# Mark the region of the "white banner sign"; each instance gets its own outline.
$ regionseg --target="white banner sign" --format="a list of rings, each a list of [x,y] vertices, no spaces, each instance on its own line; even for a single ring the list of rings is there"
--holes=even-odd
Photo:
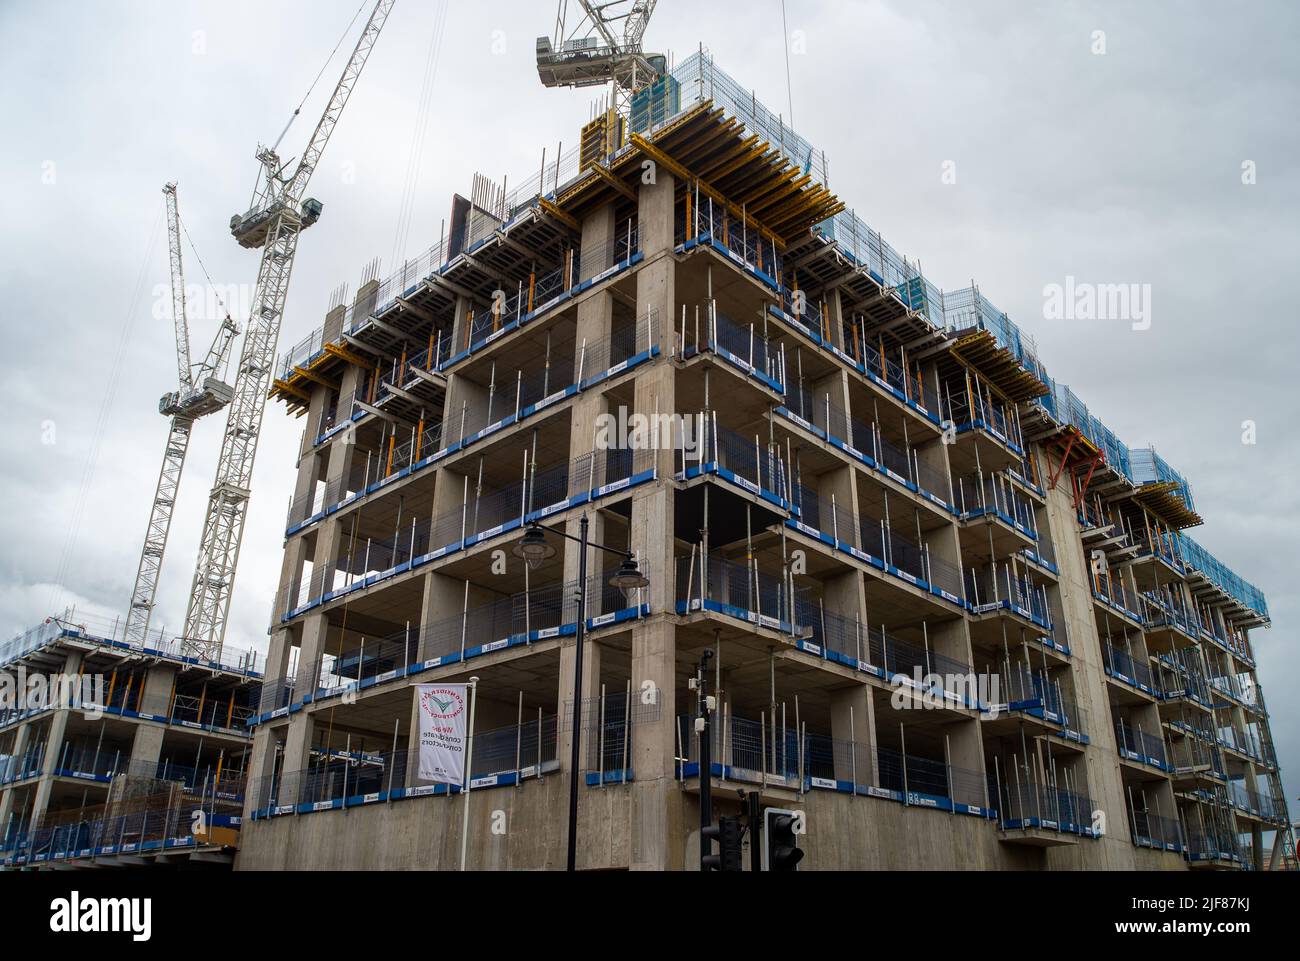
[[[460,785],[464,783],[468,707],[468,685],[445,685],[428,684],[416,686],[419,709],[419,780]]]

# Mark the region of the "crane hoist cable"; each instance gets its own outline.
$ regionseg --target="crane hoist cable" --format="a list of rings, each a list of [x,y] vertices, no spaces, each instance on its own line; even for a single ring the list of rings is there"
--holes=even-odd
[[[207,269],[189,232],[183,219],[178,216],[181,227],[187,241],[221,310],[229,320],[230,316],[229,309],[221,298],[216,285]]]
[[[422,160],[431,118],[431,106],[447,17],[448,3],[444,0],[439,3],[435,14],[432,34],[430,38],[417,110],[417,123],[412,126],[412,142],[408,157],[408,165],[395,229],[392,265],[404,263],[412,224],[415,200],[423,165]]]
[[[278,151],[281,140],[285,139],[285,134],[289,133],[290,128],[298,118],[298,114],[303,112],[303,108],[307,103],[307,99],[312,95],[312,91],[316,89],[316,85],[321,81],[338,51],[339,47],[343,47],[343,40],[347,39],[356,23],[356,18],[361,16],[361,10],[365,9],[369,3],[369,0],[361,0],[361,6],[356,8],[356,13],[352,14],[352,20],[348,21],[346,29],[343,30],[343,34],[338,39],[338,43],[334,43],[334,49],[331,49],[330,54],[325,60],[311,85],[303,95],[303,99],[299,101],[298,105],[290,115],[289,120],[272,147],[272,150]]]
[[[785,0],[781,0],[781,9],[783,40],[783,46],[785,50],[785,59],[789,116],[788,118],[789,124],[792,130],[794,121],[793,114],[793,100],[790,61],[790,54],[791,38],[788,31]]]

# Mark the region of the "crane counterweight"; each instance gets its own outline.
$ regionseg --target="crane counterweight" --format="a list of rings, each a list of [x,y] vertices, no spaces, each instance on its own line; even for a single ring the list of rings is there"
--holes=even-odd
[[[313,197],[303,201],[296,213],[291,213],[284,203],[276,202],[267,207],[253,210],[242,215],[238,214],[232,216],[230,223],[231,234],[241,246],[247,249],[258,249],[265,245],[269,227],[274,218],[279,215],[287,217],[296,216],[299,223],[299,230],[305,229],[315,224],[319,219],[324,205]]]

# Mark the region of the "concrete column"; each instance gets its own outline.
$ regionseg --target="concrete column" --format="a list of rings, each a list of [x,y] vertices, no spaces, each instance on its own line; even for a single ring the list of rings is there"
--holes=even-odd
[[[674,592],[674,489],[672,485],[675,455],[671,444],[659,448],[653,457],[658,478],[650,485],[641,487],[634,493],[631,521],[630,545],[650,583],[646,596],[653,612],[672,611]],[[634,380],[634,411],[647,416],[656,424],[659,417],[676,415],[675,383],[676,371],[666,358],[672,334],[668,321],[672,313],[675,262],[666,254],[638,272],[638,316],[644,316],[647,309],[658,310],[661,355]],[[666,215],[671,228],[671,188],[660,194],[651,193],[652,188],[642,186],[642,230],[646,229],[647,206],[656,226],[649,232],[653,243],[662,245],[658,232]],[[664,190],[663,172],[656,190]],[[661,202],[668,202],[667,212],[660,209]],[[648,197],[657,201],[653,206],[646,203]]]
[[[925,621],[925,631],[930,650],[955,660],[964,665],[973,665],[973,654],[968,624],[964,619],[955,619],[944,622]]]
[[[671,253],[674,241],[674,177],[660,168],[656,184],[641,184],[639,198],[639,227],[641,248],[645,259],[636,273],[637,291],[637,316],[639,320],[650,314],[656,315],[658,323],[658,344],[661,350],[660,363],[669,353],[675,321],[675,265]]]
[[[323,343],[339,343],[342,339],[342,327],[347,308],[341,304],[329,311],[325,317]]]
[[[823,578],[822,583],[825,610],[851,622],[855,621],[860,627],[861,651],[858,659],[868,660],[868,627],[862,578],[861,573],[855,570],[848,570],[831,577]]]
[[[615,211],[613,203],[607,205],[587,215],[584,219],[582,225],[580,269],[578,276],[579,282],[589,279],[613,264],[613,242],[615,238]]]
[[[464,434],[471,434],[485,425],[490,393],[489,387],[480,384],[459,373],[454,373],[449,376],[444,415],[443,439],[446,446],[462,440],[462,423]],[[497,411],[504,409],[498,406]]]
[[[573,347],[573,380],[580,382],[608,366],[608,346],[614,313],[614,296],[607,290],[599,290],[577,306],[577,323]]]
[[[156,767],[161,758],[161,753],[165,729],[144,723],[137,726],[133,742],[130,764],[130,773],[148,776],[147,771],[150,766]]]
[[[273,728],[263,724],[254,730],[251,758],[247,769],[249,785],[246,814],[262,804],[258,789],[274,772],[273,767],[282,727]],[[295,631],[301,631],[300,624],[274,631],[270,642],[263,683],[267,690],[275,690],[283,683],[296,683],[296,677],[288,677],[288,667],[294,644]],[[259,706],[259,710],[268,708],[272,702],[268,697]]]
[[[11,815],[15,808],[17,790],[12,787],[0,788],[0,839],[7,826]],[[31,721],[25,721],[19,725],[16,731],[12,755],[15,759],[21,758],[27,749],[30,740],[31,728]]]
[[[306,539],[301,536],[295,536],[286,543],[278,589],[274,598],[271,619],[271,626],[278,624],[280,617],[293,606],[293,592],[301,580],[307,558]]]
[[[408,744],[408,749],[405,774],[405,787],[414,787],[420,785],[418,755],[419,747],[420,713],[420,701],[418,688],[413,685],[410,689],[411,697]]]
[[[928,550],[931,561],[947,565],[957,571],[961,579],[957,585],[943,585],[960,598],[965,595],[965,574],[960,542],[960,536],[956,525],[951,523],[929,532],[923,532],[923,543],[919,546]]]
[[[631,549],[636,556],[641,572],[650,582],[643,594],[643,603],[648,604],[651,614],[675,612],[675,582],[676,574],[674,530],[675,517],[674,490],[667,481],[661,480],[655,484],[642,489],[633,494],[631,529]],[[667,476],[661,471],[661,478]]]
[[[176,669],[169,665],[159,664],[150,668],[142,683],[143,689],[139,701],[139,710],[143,713],[159,715],[166,715],[171,705],[171,696],[176,675]]]
[[[307,712],[300,712],[291,716],[285,736],[283,772],[291,776],[308,768],[314,735],[314,718]]]
[[[37,825],[42,822],[47,809],[54,781],[54,774],[61,759],[68,722],[72,708],[63,707],[55,710],[52,715],[43,763],[41,776],[37,783],[32,812],[32,824]],[[67,658],[61,672],[68,676],[75,676],[81,668],[82,658],[81,653],[71,653]]]
[[[600,292],[580,303],[577,309],[574,364],[575,378],[589,377],[600,365],[599,352],[611,333],[613,300],[609,292]],[[579,280],[584,280],[603,270],[611,260],[614,225],[614,207],[608,205],[585,217],[582,228],[581,257]],[[600,392],[591,392],[579,396],[574,402],[569,457],[573,461],[593,453],[599,421],[609,411],[608,401]],[[580,548],[569,540],[565,545],[564,579],[566,583],[578,581]],[[605,537],[604,518],[597,512],[591,512],[589,537],[592,542],[602,543]],[[604,565],[603,552],[593,548],[588,555],[588,575],[596,575]],[[574,518],[567,521],[566,530],[572,536],[579,536],[579,520]],[[570,481],[571,490],[588,487],[587,478],[575,477]],[[600,613],[598,597],[588,597],[588,614]],[[594,465],[596,484],[604,482],[599,461]],[[539,471],[557,465],[538,464]]]
[[[452,329],[452,346],[447,352],[447,356],[453,356],[466,348],[469,334],[470,314],[473,304],[468,298],[458,295],[456,301]]]
[[[601,351],[612,331],[613,295],[603,290],[581,302],[577,309],[573,365],[576,379],[588,377],[602,364]],[[612,242],[614,238],[614,206],[610,204],[587,215],[582,224],[580,281],[600,273],[612,260]],[[579,395],[573,405],[569,456],[572,461],[593,453],[600,418],[609,412],[609,402],[598,390]],[[578,545],[567,541],[565,548],[565,582],[572,582],[578,579]],[[604,542],[604,522],[598,512],[590,514],[591,523],[590,540]],[[589,573],[594,574],[602,569],[603,560],[600,551],[593,549],[588,558]],[[571,490],[587,487],[587,478],[573,477],[570,483]],[[576,518],[567,522],[566,529],[571,536],[578,536],[579,526]],[[539,471],[556,465],[538,464]],[[592,605],[589,598],[589,610],[598,610],[598,605]],[[597,484],[602,483],[597,463]]]
[[[843,311],[840,292],[838,288],[834,288],[825,292],[822,298],[826,307],[826,316],[830,339],[833,345],[841,350],[851,354],[850,350],[846,347],[844,335]]]
[[[634,775],[631,791],[631,867],[635,870],[662,870],[683,868],[684,852],[674,847],[674,839],[683,836],[674,765],[676,750],[676,659],[675,624],[668,618],[658,617],[638,624],[633,628],[631,679],[634,694],[640,690],[643,700],[648,690],[657,700],[657,715],[642,708],[642,719],[633,728],[632,763]]]
[[[602,417],[610,412],[607,398],[597,390],[579,395],[573,406],[569,457],[571,463],[594,453],[599,423]],[[584,339],[590,349],[609,336],[611,328],[612,302],[608,294],[602,294],[579,305],[574,365],[575,373],[580,367]],[[611,207],[590,216],[584,226],[584,252],[590,243],[599,247],[612,231],[613,212]],[[570,477],[570,491],[585,490],[589,485],[589,478],[594,478],[596,485],[603,483],[603,464],[598,458],[595,464],[579,463],[575,471],[587,470],[587,476]],[[566,541],[564,547],[564,581],[568,583],[578,581],[580,552],[577,542]],[[588,515],[590,523],[589,541],[602,544],[605,539],[604,517],[597,511],[590,511]],[[593,547],[588,554],[588,576],[596,575],[606,563],[603,552]],[[566,531],[575,538],[580,534],[579,519],[575,517],[566,521]],[[588,597],[588,611],[599,614],[599,597]],[[589,376],[595,367],[588,363],[581,376]],[[539,472],[559,465],[538,463]],[[589,229],[594,220],[599,228],[607,224],[609,230]],[[586,271],[585,253],[582,270]]]
[[[639,187],[638,210],[640,247],[647,260],[665,251],[671,251],[674,246],[674,204],[676,184],[674,176],[660,167],[655,172],[655,183],[649,184],[642,183]]]
[[[301,626],[301,638],[294,696],[299,699],[303,694],[312,693],[316,690],[321,662],[329,629],[327,616],[323,613],[313,613],[302,619]]]
[[[286,601],[288,593],[300,579],[307,556],[305,538],[300,534],[287,540],[282,560],[281,571],[276,594],[273,601],[272,624],[277,623],[280,615],[291,606]],[[286,526],[298,522],[307,515],[309,499],[314,496],[322,461],[321,455],[308,449],[300,458],[291,507]],[[314,420],[309,412],[306,444],[311,444],[318,419]],[[318,397],[323,396],[324,387],[313,393],[313,408]]]
[[[280,735],[285,729],[281,727],[275,728],[264,725],[255,730],[250,761],[247,770],[248,782],[244,812],[246,817],[254,810],[264,805],[268,797],[266,782],[274,773],[274,762],[276,758],[276,749],[280,742]]]
[[[169,665],[160,664],[150,668],[143,682],[144,689],[141,701],[141,712],[164,716],[168,712],[177,670]],[[136,726],[131,756],[131,773],[140,773],[149,765],[156,766],[160,758],[165,728],[147,723],[143,723]]]
[[[312,559],[312,580],[309,592],[311,596],[319,596],[330,587],[335,566],[341,558],[346,558],[347,550],[351,540],[352,528],[352,516],[341,517],[335,516],[323,520],[318,527]],[[357,547],[358,551],[364,551],[364,539],[358,535]]]
[[[857,515],[857,480],[854,468],[846,465],[827,471],[814,479],[805,475],[804,486],[814,490],[823,513],[820,519],[821,528],[826,532],[834,534],[836,530],[831,509],[833,504],[838,510],[842,521]],[[854,542],[852,530],[843,529],[838,531],[841,541]]]
[[[601,646],[589,638],[584,643],[582,687],[579,696],[583,702],[580,771],[587,767],[592,747],[590,740],[596,733],[592,728],[599,718],[599,708],[595,701],[600,695],[601,665]],[[561,650],[557,704],[559,713],[558,756],[561,771],[566,773],[571,770],[573,693],[574,670],[576,657],[576,638],[569,638]]]
[[[423,594],[419,625],[412,625],[412,632],[420,639],[412,658],[412,662],[420,662],[449,653],[443,650],[433,650],[427,630],[433,625],[463,613],[465,605],[465,590],[463,581],[435,571],[427,573],[423,580]]]
[[[615,558],[596,547],[589,545],[587,563],[588,592],[585,615],[589,618],[602,614],[601,603],[600,574]],[[564,568],[564,583],[576,585],[579,590],[582,586],[579,582],[581,547],[575,540],[564,539],[563,546]],[[590,545],[606,543],[606,530],[605,517],[597,510],[586,509],[589,524],[588,541]],[[572,537],[580,537],[580,516],[568,518],[565,530]],[[585,487],[587,482],[585,477],[578,486]]]
[[[376,306],[378,291],[381,285],[379,279],[373,279],[359,286],[354,299],[353,310],[353,321],[370,315]],[[342,318],[340,314],[340,324]]]
[[[827,402],[828,398],[831,407],[846,412],[850,409],[847,372],[837,367],[831,374],[816,381],[811,385],[812,401],[816,408],[807,419],[824,426],[837,436],[851,443],[853,439],[847,424],[838,422],[831,424],[825,424]],[[839,418],[837,413],[832,412],[832,416]]]
[[[955,501],[956,497],[951,480],[952,474],[949,457],[948,444],[944,443],[943,436],[930,440],[917,443],[919,432],[909,432],[914,445],[913,449],[917,462],[924,468],[929,468],[941,478],[945,479],[938,490],[931,491],[946,501]]]
[[[464,505],[472,505],[476,477],[471,477],[457,469],[446,467],[439,467],[437,475],[432,500],[431,517],[436,524],[447,517],[461,518]],[[470,468],[467,462],[463,469],[469,472]],[[459,527],[454,535],[459,538]],[[435,549],[442,544],[432,545]]]
[[[973,719],[956,721],[946,727],[944,732],[948,740],[949,756],[951,765],[966,772],[975,772],[981,787],[987,783],[983,746],[979,721]],[[965,791],[959,788],[955,791],[960,801],[981,806],[986,805],[985,790],[967,787]]]
[[[329,389],[323,385],[312,385],[310,397],[299,454],[300,458],[311,455],[313,451],[313,445],[320,432],[324,413],[327,407],[329,399]]]
[[[654,184],[642,184],[639,189],[639,227],[641,248],[646,258],[637,272],[637,317],[657,316],[657,341],[661,353],[652,366],[637,377],[634,388],[634,411],[653,417],[676,414],[675,371],[667,359],[670,351],[675,304],[675,263],[671,253],[674,241],[674,177],[660,168]],[[634,495],[631,532],[631,548],[637,555],[642,571],[651,581],[647,594],[652,613],[672,610],[674,593],[674,510],[672,480],[675,454],[670,446],[659,449],[654,457],[658,478],[652,487],[644,488]],[[640,683],[634,672],[633,689]]]
[[[327,503],[332,503],[342,499],[343,491],[338,485],[344,483],[350,474],[352,463],[352,456],[355,450],[355,435],[350,431],[343,431],[329,442],[327,449],[327,460],[324,477],[326,488]]]
[[[314,450],[307,450],[299,459],[292,504],[296,515],[291,521],[295,522],[307,512],[301,507],[313,494],[319,475],[321,460],[319,453]],[[307,434],[311,435],[315,425],[308,424]],[[313,439],[309,435],[308,444]]]
[[[1097,869],[1134,869],[1135,853],[1126,831],[1127,806],[1114,739],[1111,714],[1092,599],[1091,581],[1071,500],[1063,484],[1047,493],[1048,528],[1056,551],[1063,616],[1071,628],[1072,669],[1076,700],[1086,715],[1091,739],[1085,753],[1087,760],[1086,790],[1106,817],[1106,834],[1099,842],[1078,846],[1078,867]],[[1078,786],[1081,794],[1086,784],[1081,780]]]
[[[831,693],[831,713],[832,739],[847,745],[851,743],[856,745],[856,765],[848,753],[838,752],[835,759],[835,776],[837,780],[853,780],[855,784],[880,786],[876,742],[874,704],[870,688],[864,684],[857,684]]]
[[[364,384],[367,372],[365,368],[350,364],[346,367],[341,379],[339,392],[340,404],[345,404],[350,397],[354,397]],[[339,411],[340,420],[349,416],[351,411],[341,407]]]
[[[293,627],[284,627],[273,631],[268,648],[267,660],[263,673],[263,684],[269,690],[278,684],[291,679],[286,677],[288,663],[293,644]]]

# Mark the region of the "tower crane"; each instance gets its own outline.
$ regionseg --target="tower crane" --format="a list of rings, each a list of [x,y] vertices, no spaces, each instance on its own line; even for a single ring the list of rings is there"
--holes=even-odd
[[[164,395],[159,402],[159,412],[171,418],[168,436],[125,626],[125,637],[128,642],[141,643],[145,640],[155,601],[156,590],[192,428],[197,419],[221,410],[233,397],[233,389],[219,378],[227,363],[232,343],[240,330],[228,314],[222,322],[197,372],[191,365],[181,245],[181,232],[176,183],[167,183],[163,189],[166,200],[172,303],[178,370],[178,390]]]
[[[238,367],[215,479],[210,495],[184,626],[184,645],[197,655],[215,659],[222,646],[249,499],[253,468],[293,264],[301,230],[317,222],[323,206],[315,199],[301,199],[396,0],[377,0],[368,20],[302,156],[295,167],[281,161],[276,146],[260,146],[255,155],[261,167],[250,211],[231,219],[231,235],[245,248],[262,250],[253,302]]]
[[[615,105],[620,113],[626,115],[632,92],[665,72],[667,59],[661,54],[645,54],[642,49],[642,39],[658,0],[612,0],[602,3],[595,0],[577,0],[581,15],[570,25],[568,18],[568,0],[559,0],[555,37],[539,37],[536,42],[536,56],[540,80],[547,87],[584,87],[612,83]]]

